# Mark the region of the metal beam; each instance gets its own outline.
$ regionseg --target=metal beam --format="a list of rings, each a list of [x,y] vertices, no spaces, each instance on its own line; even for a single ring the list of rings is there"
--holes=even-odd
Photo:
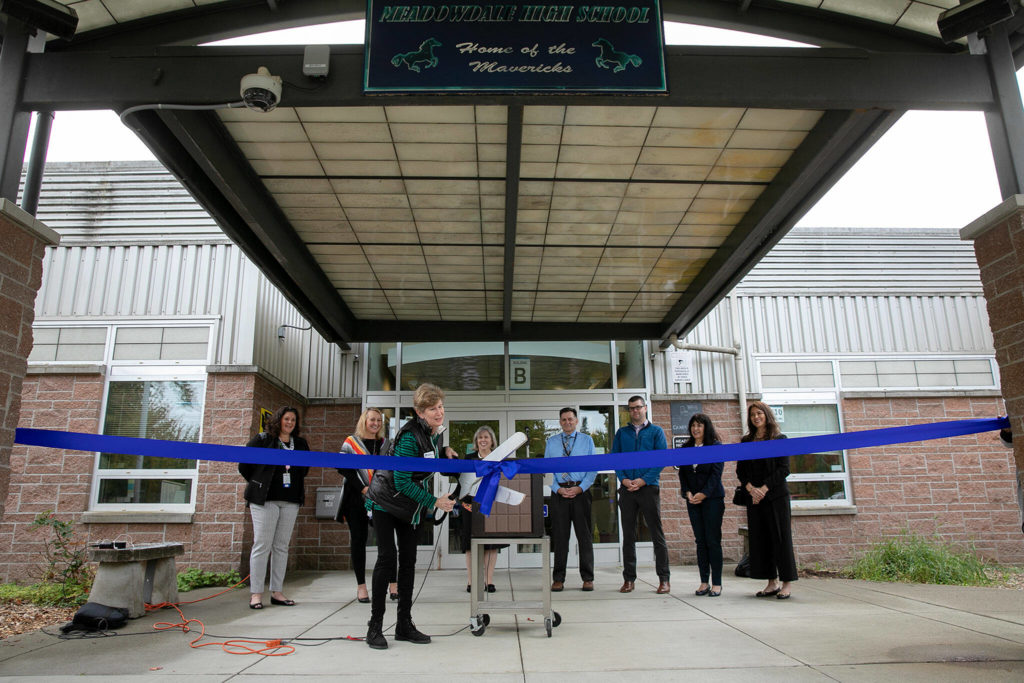
[[[282,2],[273,7],[265,0],[228,0],[150,16],[77,34],[69,41],[51,41],[50,51],[76,51],[162,45],[192,45],[239,36],[289,28],[365,18],[366,0],[309,0]]]
[[[984,38],[992,86],[996,96],[996,105],[985,112],[991,147],[1002,198],[1024,193],[1024,112],[1006,25],[998,24],[990,28],[989,34]]]
[[[162,110],[157,114],[168,130],[193,160],[201,173],[208,179],[227,202],[243,224],[233,223],[241,231],[250,233],[240,243],[248,254],[253,235],[262,247],[255,254],[265,257],[268,253],[278,264],[276,271],[283,281],[275,283],[284,291],[291,293],[298,304],[295,292],[301,292],[303,297],[311,303],[311,307],[298,306],[327,341],[342,344],[353,338],[356,320],[286,217],[266,189],[215,114],[211,112]],[[233,240],[243,235],[227,233]]]
[[[514,280],[518,206],[520,182],[520,165],[522,149],[523,117],[523,105],[508,106],[506,130],[506,160],[503,269],[503,305],[502,328],[504,338],[508,338],[511,333],[512,323],[512,305]]]
[[[735,0],[663,0],[662,4],[664,20],[710,26],[764,35],[816,45],[854,47],[876,51],[907,52],[955,52],[963,49],[957,46],[946,46],[939,38],[846,14],[774,0],[755,0],[738,5]]]
[[[682,337],[696,326],[831,187],[901,116],[903,112],[867,111],[828,111],[758,199],[664,319],[658,337],[664,347],[672,334]]]
[[[668,95],[520,95],[470,94],[445,97],[447,103],[486,105],[694,106],[835,109],[877,108],[890,109],[983,110],[995,102],[984,56],[963,54],[888,54],[840,49],[683,47],[667,47]],[[39,110],[123,108],[148,103],[209,104],[237,100],[240,77],[264,65],[288,83],[307,83],[301,72],[303,48],[294,46],[160,48],[143,51],[29,54],[23,99],[25,108]],[[285,85],[282,104],[291,107],[437,104],[437,95],[365,96],[362,92],[363,51],[359,46],[332,46],[329,77],[322,88],[306,89]]]
[[[517,322],[513,324],[509,336],[504,334],[502,322],[456,322],[431,320],[415,321],[399,321],[365,320],[359,325],[358,336],[352,341],[367,342],[417,341],[423,342],[472,341],[579,341],[621,339],[656,339],[661,327],[655,323],[549,323]]]
[[[27,53],[31,28],[14,19],[8,18],[4,31],[3,45],[0,49],[0,196],[16,204],[18,193],[31,113],[21,108],[21,100],[24,72],[27,65]]]
[[[366,0],[308,0],[270,4],[265,0],[229,0],[156,15],[80,33],[70,41],[51,41],[53,50],[77,51],[145,45],[197,44],[230,37],[291,27],[365,18]],[[938,38],[845,14],[774,0],[755,0],[737,5],[736,0],[662,0],[664,20],[744,31],[818,45],[855,47],[877,51],[906,52],[952,52],[961,50],[956,46],[946,46]]]

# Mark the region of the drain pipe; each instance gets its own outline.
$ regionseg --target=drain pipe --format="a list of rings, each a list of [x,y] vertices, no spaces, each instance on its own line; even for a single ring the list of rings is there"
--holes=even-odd
[[[728,347],[699,344],[683,344],[676,335],[670,336],[669,341],[677,349],[727,354],[734,356],[734,369],[736,381],[739,409],[741,433],[746,430],[747,397],[746,380],[738,322],[736,314],[736,301],[734,295],[730,294],[729,301],[730,315],[734,340],[734,346]]]

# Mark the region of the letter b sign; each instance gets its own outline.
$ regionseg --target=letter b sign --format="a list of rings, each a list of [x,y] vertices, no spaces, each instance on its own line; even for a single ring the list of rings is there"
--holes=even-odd
[[[530,372],[530,357],[510,357],[510,389],[515,390],[529,390],[531,385]]]

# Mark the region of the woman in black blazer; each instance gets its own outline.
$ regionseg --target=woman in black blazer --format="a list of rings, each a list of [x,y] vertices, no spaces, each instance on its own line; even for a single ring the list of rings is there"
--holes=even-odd
[[[790,472],[788,455],[780,457],[738,461],[736,471],[740,484],[750,497],[746,505],[749,536],[750,577],[768,579],[766,587],[756,593],[757,597],[775,597],[781,600],[791,597],[791,582],[798,580],[792,541],[790,497],[786,479]],[[781,431],[769,406],[757,400],[748,406],[748,432],[741,440],[746,442],[787,438]]]
[[[266,587],[267,564],[269,558],[271,604],[291,606],[296,603],[282,594],[291,536],[299,510],[304,502],[304,479],[310,468],[303,466],[239,463],[238,470],[247,482],[244,497],[250,510],[253,524],[253,542],[250,559],[250,609],[264,609],[263,594]],[[248,442],[247,446],[282,450],[282,459],[289,460],[284,451],[309,451],[307,441],[300,436],[299,414],[295,408],[286,406],[277,410],[269,421],[266,432],[262,432]]]
[[[701,583],[695,594],[699,596],[706,595],[713,597],[721,595],[723,557],[721,543],[721,529],[724,512],[724,489],[722,483],[724,462],[684,466],[679,467],[680,492],[687,502],[687,510],[695,538]],[[721,442],[709,417],[700,412],[691,417],[688,427],[689,437],[682,447],[700,447],[706,445],[717,445]]]

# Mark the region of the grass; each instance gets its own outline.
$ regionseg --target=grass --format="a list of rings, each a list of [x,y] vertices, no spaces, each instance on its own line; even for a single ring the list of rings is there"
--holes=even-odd
[[[28,585],[21,585],[10,583],[0,585],[0,602],[14,602],[29,603],[41,606],[77,607],[86,602],[88,597],[88,588],[75,584],[61,584],[44,582]]]
[[[851,578],[885,582],[908,582],[950,585],[984,586],[992,585],[993,581],[986,573],[988,566],[971,551],[956,547],[937,538],[926,538],[905,531],[900,536],[879,542],[852,564],[847,573]]]
[[[211,587],[232,586],[240,582],[241,578],[236,570],[225,572],[211,572],[192,567],[185,570],[177,575],[177,583],[179,592],[186,592],[198,588]]]

